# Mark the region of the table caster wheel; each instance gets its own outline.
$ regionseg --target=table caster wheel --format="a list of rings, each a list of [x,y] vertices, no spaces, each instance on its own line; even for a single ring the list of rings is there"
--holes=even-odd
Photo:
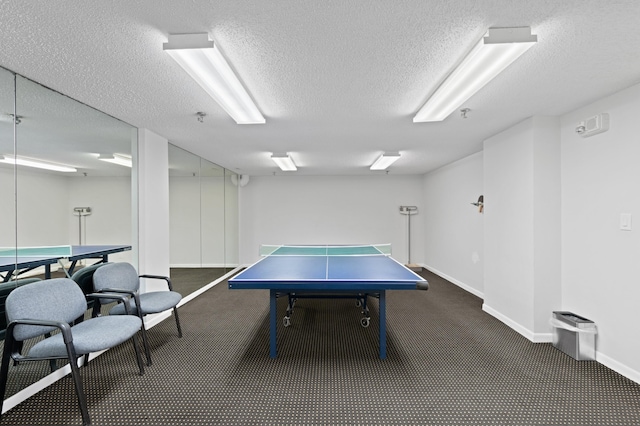
[[[362,326],[362,327],[367,328],[370,324],[370,319],[365,317],[363,318],[361,318],[360,322]]]
[[[283,323],[284,327],[289,327],[290,325],[290,317],[286,316],[283,319]]]

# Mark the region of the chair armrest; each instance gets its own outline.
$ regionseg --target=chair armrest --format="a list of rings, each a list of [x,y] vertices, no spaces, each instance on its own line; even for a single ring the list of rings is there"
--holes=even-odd
[[[131,296],[132,296],[137,293],[136,292],[129,290],[117,288],[104,288],[100,290],[96,290],[96,294],[116,293],[117,294],[127,294]]]
[[[139,279],[140,278],[161,279],[166,281],[169,289],[171,291],[173,291],[172,284],[170,278],[166,276],[156,275],[146,274],[142,274],[144,275],[139,275]]]
[[[13,328],[17,325],[27,325],[49,327],[53,327],[59,329],[63,335],[63,339],[65,343],[70,343],[73,341],[71,332],[71,328],[70,324],[64,322],[44,320],[26,319],[18,319],[10,322],[6,330],[6,336],[13,335]]]
[[[127,297],[122,295],[123,293],[128,294],[130,293],[133,294],[133,292],[125,291],[124,290],[116,291],[117,289],[113,290],[109,290],[109,293],[105,292],[93,293],[88,294],[84,297],[94,299],[111,299],[116,300],[124,304],[126,315],[131,315]],[[108,291],[106,289],[102,291]],[[136,298],[136,302],[138,301]]]

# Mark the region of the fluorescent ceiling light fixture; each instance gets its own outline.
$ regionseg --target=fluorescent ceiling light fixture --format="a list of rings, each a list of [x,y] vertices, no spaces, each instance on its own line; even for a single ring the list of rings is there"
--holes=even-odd
[[[293,171],[297,170],[297,168],[291,157],[286,153],[280,154],[272,154],[271,159],[279,166],[281,170],[286,171]]]
[[[15,124],[20,124],[23,117],[19,116],[15,116],[14,114],[6,113],[2,113],[4,114],[0,114],[0,122],[4,122],[13,124],[15,119]]]
[[[183,34],[169,35],[168,42],[163,44],[163,48],[215,101],[239,124],[248,124],[265,123],[265,119],[226,61],[217,47],[209,38],[207,32],[197,34]]]
[[[77,172],[77,169],[73,167],[34,159],[25,157],[19,157],[11,155],[0,155],[0,163],[3,163],[31,167],[60,172]]]
[[[98,157],[99,160],[131,168],[132,166],[132,158],[128,155],[113,153],[115,154],[100,154]]]
[[[392,164],[400,158],[400,153],[395,152],[393,153],[384,153],[370,166],[370,170],[384,170],[388,168]]]
[[[500,73],[537,42],[537,36],[531,34],[531,27],[520,27],[516,28],[490,28],[487,35],[481,39],[462,62],[443,82],[414,117],[413,122],[423,122],[442,121],[490,81]]]

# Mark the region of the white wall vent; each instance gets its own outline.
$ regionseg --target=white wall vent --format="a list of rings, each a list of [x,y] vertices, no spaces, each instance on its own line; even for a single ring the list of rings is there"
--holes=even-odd
[[[579,134],[583,137],[587,137],[607,131],[609,128],[609,113],[601,113],[585,120],[579,123],[575,130]]]

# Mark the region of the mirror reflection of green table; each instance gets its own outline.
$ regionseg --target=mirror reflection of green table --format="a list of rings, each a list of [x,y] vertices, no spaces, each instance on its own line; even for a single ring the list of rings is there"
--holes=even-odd
[[[0,272],[5,272],[5,276],[1,276],[3,282],[8,282],[13,277],[17,277],[43,265],[45,269],[45,279],[51,278],[51,265],[66,259],[72,263],[67,269],[63,268],[68,276],[72,275],[79,260],[88,259],[98,259],[97,263],[102,263],[107,262],[110,254],[131,250],[131,245],[65,245],[61,246],[20,247],[16,248],[0,248]]]

